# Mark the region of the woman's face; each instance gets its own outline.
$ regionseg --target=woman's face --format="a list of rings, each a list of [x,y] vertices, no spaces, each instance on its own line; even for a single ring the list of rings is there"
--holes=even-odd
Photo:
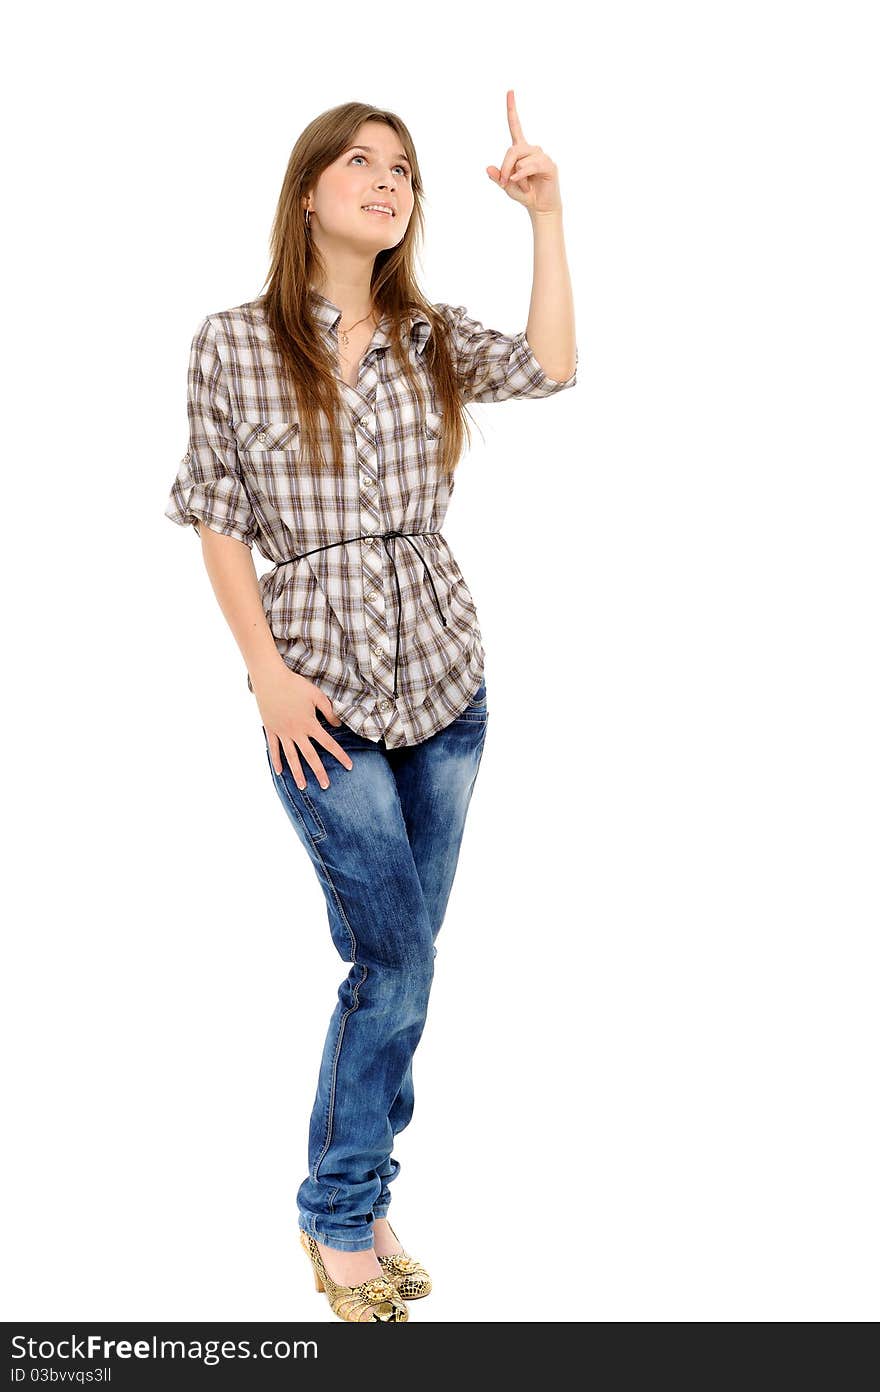
[[[403,153],[400,139],[392,128],[380,122],[368,121],[361,125],[351,146],[321,173],[307,206],[311,207],[310,232],[325,243],[329,240],[342,241],[373,254],[397,245],[404,236],[413,207],[410,166]],[[367,205],[380,203],[390,206],[393,212],[366,211]]]

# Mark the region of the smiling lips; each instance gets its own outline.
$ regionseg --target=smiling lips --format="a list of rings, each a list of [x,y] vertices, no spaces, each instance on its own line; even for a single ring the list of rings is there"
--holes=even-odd
[[[363,210],[381,216],[395,216],[394,210],[387,205],[379,204],[373,204],[369,205],[363,205]]]

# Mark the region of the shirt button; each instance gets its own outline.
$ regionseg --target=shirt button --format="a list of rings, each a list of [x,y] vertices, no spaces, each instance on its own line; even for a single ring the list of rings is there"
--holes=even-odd
[[[384,650],[380,644],[374,643],[372,647],[374,654],[381,657],[385,655]]]
[[[373,601],[378,598],[377,590],[371,589],[365,593],[365,597],[366,601]]]
[[[266,430],[261,430],[257,432],[256,438],[258,442],[262,444],[266,443],[268,436]]]
[[[382,711],[387,711],[391,706],[391,701],[387,699],[382,699],[378,704],[378,708]]]

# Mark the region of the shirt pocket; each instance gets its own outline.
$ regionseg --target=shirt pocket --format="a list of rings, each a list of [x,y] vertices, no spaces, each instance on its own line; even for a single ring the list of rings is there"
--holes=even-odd
[[[300,434],[300,424],[298,420],[275,421],[264,421],[249,419],[235,422],[234,428],[239,454],[256,464],[294,455],[299,452]]]
[[[428,449],[436,448],[442,434],[443,420],[443,413],[438,411],[426,411],[424,419],[424,432]]]
[[[294,418],[283,420],[260,420],[254,416],[233,423],[240,472],[247,485],[255,513],[261,518],[268,533],[276,533],[279,519],[289,526],[296,527],[297,513],[295,502],[297,491],[296,482],[301,472],[300,437],[300,422]]]

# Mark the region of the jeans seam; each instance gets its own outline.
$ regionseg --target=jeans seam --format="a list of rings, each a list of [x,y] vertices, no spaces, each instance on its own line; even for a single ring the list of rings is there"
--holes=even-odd
[[[341,1020],[334,1054],[331,1081],[328,1102],[328,1113],[325,1140],[321,1151],[312,1169],[312,1179],[317,1181],[320,1166],[327,1153],[331,1142],[334,1111],[338,1061],[340,1055],[347,1018],[359,1008],[359,991],[367,977],[368,971],[366,965],[359,962],[357,957],[358,947],[356,937],[346,914],[336,886],[317,845],[314,845],[315,854],[326,877],[342,920],[349,934],[352,945],[352,963],[360,966],[363,974],[360,982],[356,983],[353,989],[354,1005],[344,1012]]]

